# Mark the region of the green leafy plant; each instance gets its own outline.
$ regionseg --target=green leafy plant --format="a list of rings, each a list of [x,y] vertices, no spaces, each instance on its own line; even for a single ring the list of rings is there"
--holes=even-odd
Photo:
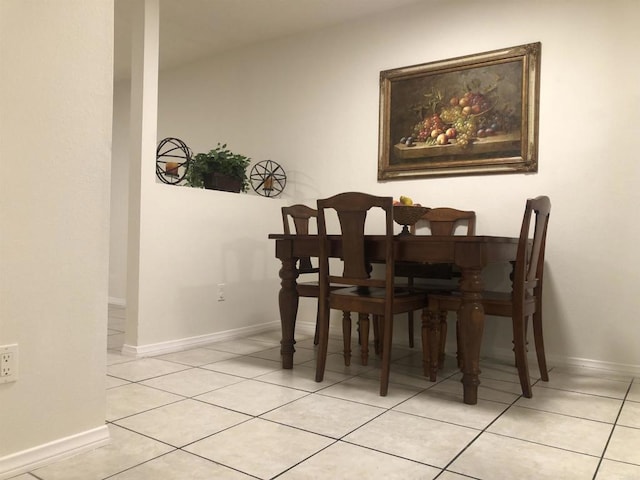
[[[227,149],[227,145],[218,143],[215,148],[206,153],[198,153],[191,159],[189,169],[186,175],[186,180],[191,187],[205,187],[205,177],[214,172],[220,174],[227,175],[236,179],[242,183],[241,191],[247,192],[249,184],[246,170],[252,160],[248,157],[240,154],[234,153]]]

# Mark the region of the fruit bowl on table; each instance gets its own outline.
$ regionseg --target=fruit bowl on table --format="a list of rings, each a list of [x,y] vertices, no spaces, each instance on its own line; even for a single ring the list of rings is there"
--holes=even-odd
[[[404,227],[400,235],[405,235],[410,234],[408,227],[410,225],[414,225],[430,208],[417,205],[394,205],[393,212],[394,221]]]

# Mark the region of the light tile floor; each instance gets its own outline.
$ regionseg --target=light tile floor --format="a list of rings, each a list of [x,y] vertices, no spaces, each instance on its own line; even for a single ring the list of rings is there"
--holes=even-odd
[[[640,479],[640,378],[585,368],[552,368],[549,383],[539,381],[536,373],[532,399],[522,398],[515,368],[505,363],[484,358],[477,406],[464,405],[459,375],[450,358],[437,383],[430,383],[421,375],[419,350],[395,345],[389,396],[379,397],[376,358],[365,368],[354,358],[352,367],[343,367],[340,339],[331,342],[324,383],[314,382],[314,349],[311,337],[299,337],[293,371],[279,368],[279,331],[150,358],[134,359],[119,354],[123,338],[124,311],[110,307],[107,391],[107,419],[112,439],[111,444],[19,476],[15,480],[46,480],[283,479],[399,479],[482,480],[523,479],[584,480]]]

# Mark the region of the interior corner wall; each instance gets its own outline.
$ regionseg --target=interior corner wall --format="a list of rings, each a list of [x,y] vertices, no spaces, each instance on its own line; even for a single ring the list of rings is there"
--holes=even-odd
[[[640,66],[628,59],[635,58],[639,35],[632,21],[640,15],[640,4],[631,0],[617,0],[607,3],[572,0],[528,2],[462,0],[458,2],[422,2],[354,22],[239,49],[160,75],[159,135],[181,137],[196,151],[204,151],[220,141],[256,159],[275,159],[287,169],[289,197],[304,203],[348,189],[395,196],[408,195],[425,205],[477,210],[477,233],[517,236],[526,197],[548,194],[553,204],[547,249],[544,312],[548,355],[552,361],[590,364],[637,371],[640,367],[640,324],[637,320],[640,253],[636,246],[640,228],[633,219],[640,197],[635,128],[640,122],[637,106]],[[488,175],[377,182],[379,71],[540,41],[542,45],[539,138],[539,171],[534,174]],[[261,203],[255,198],[157,186],[158,208],[151,220],[170,234],[156,243],[158,280],[148,288],[175,292],[162,298],[162,305],[190,302],[204,329],[205,316],[216,317],[220,306],[214,299],[215,284],[232,276],[244,279],[239,267],[250,267],[249,287],[273,318],[278,264],[272,261],[273,247],[264,236],[280,226],[275,204]],[[510,352],[509,330],[487,321],[484,345],[486,352]],[[244,312],[245,321],[265,321]],[[195,215],[203,215],[206,221],[198,226]],[[170,321],[158,310],[158,322]],[[247,302],[234,304],[243,313]]]
[[[0,7],[0,163],[5,174],[0,181],[0,344],[18,343],[18,380],[0,385],[0,479],[25,462],[36,462],[39,456],[51,459],[67,450],[80,448],[82,441],[109,440],[105,420],[105,362],[107,319],[110,156],[113,91],[113,1],[20,2],[1,0]]]

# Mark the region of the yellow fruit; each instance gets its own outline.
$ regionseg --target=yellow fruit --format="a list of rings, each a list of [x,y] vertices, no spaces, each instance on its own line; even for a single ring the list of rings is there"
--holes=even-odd
[[[449,139],[446,134],[442,133],[437,137],[436,141],[438,145],[444,145],[448,144]]]
[[[402,205],[406,205],[408,206],[413,205],[413,202],[411,198],[404,196],[400,196],[400,202]]]

